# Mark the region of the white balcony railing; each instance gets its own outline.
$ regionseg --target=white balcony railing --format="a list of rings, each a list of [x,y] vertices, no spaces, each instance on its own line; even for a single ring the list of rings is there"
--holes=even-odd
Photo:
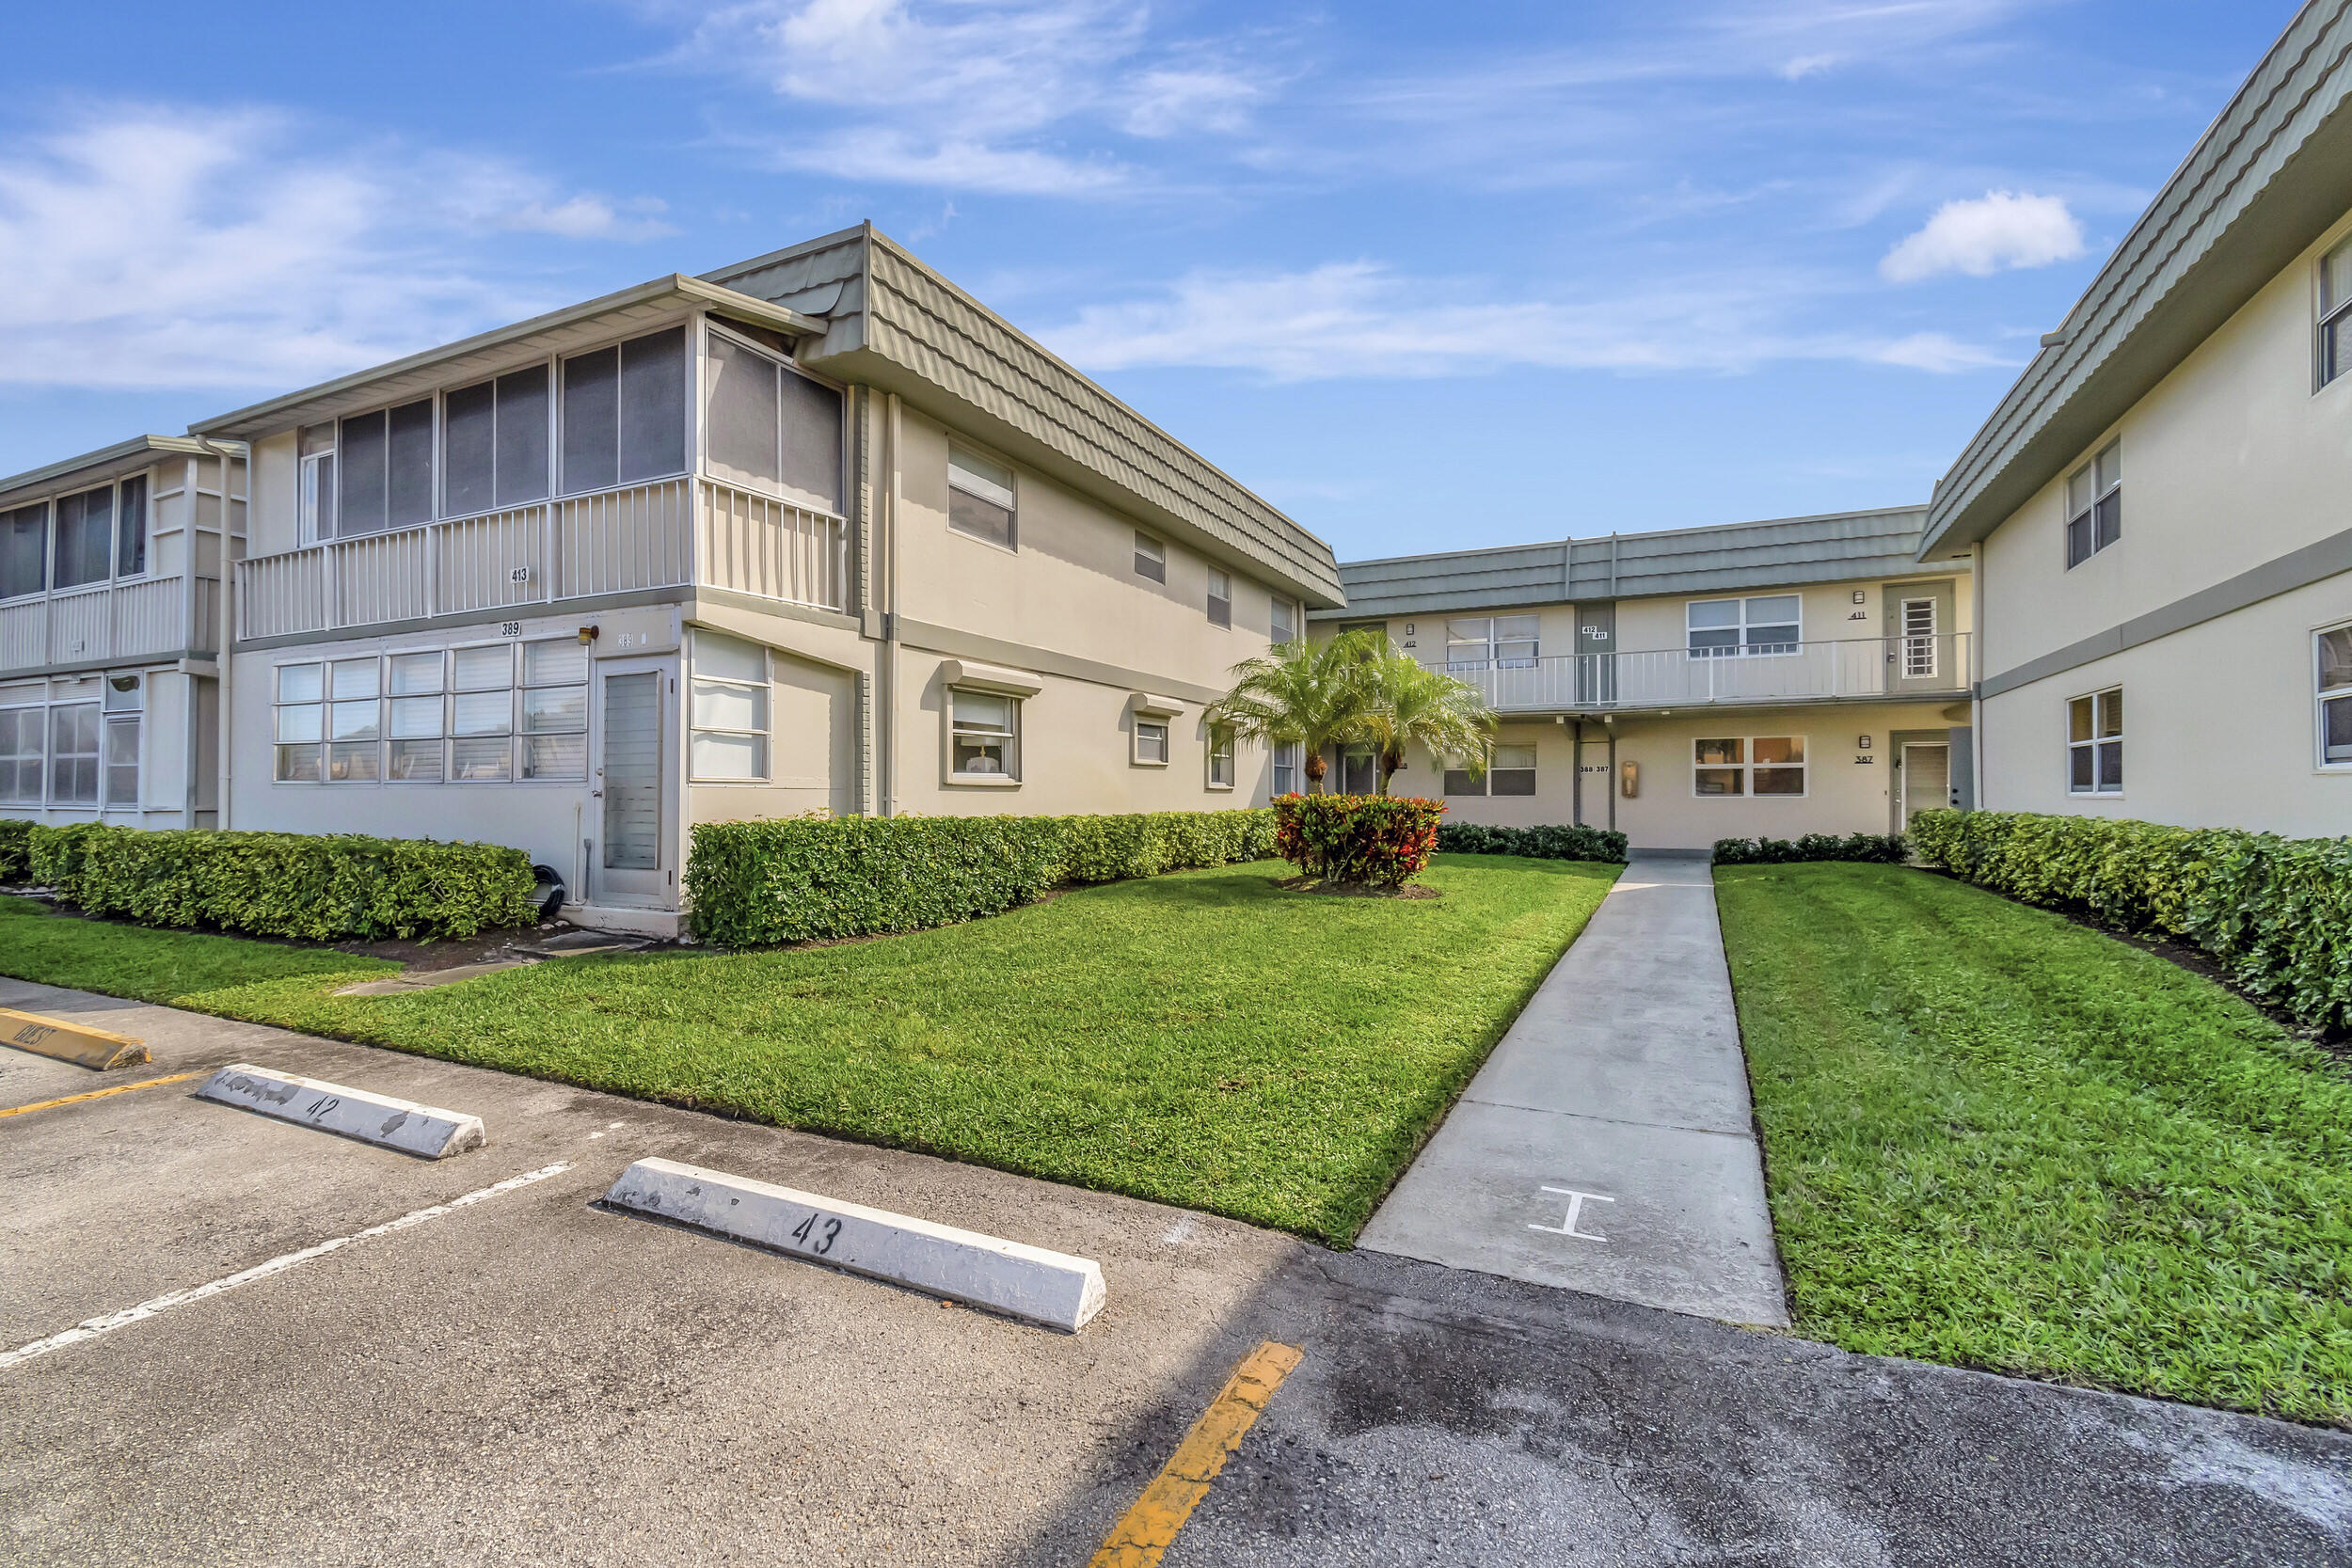
[[[1708,655],[1674,650],[1545,657],[1522,660],[1431,662],[1476,687],[1497,712],[1608,710],[1943,695],[1966,690],[1971,679],[1969,635],[1959,634],[1783,644],[1777,651]]]
[[[784,602],[841,610],[847,603],[847,529],[843,519],[707,479],[682,478],[605,491],[249,559],[237,565],[239,639],[327,632],[442,615],[497,611],[650,589],[707,586]]]
[[[186,652],[215,653],[219,582],[214,578],[196,578],[193,636],[188,622],[188,581],[180,576],[58,590],[0,605],[0,670],[129,659]]]

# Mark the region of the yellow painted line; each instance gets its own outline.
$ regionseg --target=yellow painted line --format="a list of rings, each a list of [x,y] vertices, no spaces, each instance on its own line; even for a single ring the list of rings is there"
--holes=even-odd
[[[1238,1364],[1220,1392],[1191,1428],[1167,1464],[1111,1531],[1091,1560],[1088,1568],[1154,1568],[1278,1387],[1303,1356],[1299,1349],[1269,1341],[1261,1343]]]
[[[38,1102],[0,1109],[0,1118],[7,1117],[129,1092],[139,1089],[185,1081],[209,1075],[204,1071],[193,1071],[103,1088]]]
[[[148,1049],[139,1039],[38,1015],[0,1007],[0,1044],[100,1069],[141,1064],[151,1059]]]

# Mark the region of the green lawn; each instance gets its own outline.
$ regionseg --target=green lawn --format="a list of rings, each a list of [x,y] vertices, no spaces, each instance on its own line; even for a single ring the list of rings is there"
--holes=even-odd
[[[1269,862],[1093,888],[968,926],[825,948],[736,954],[675,951],[563,960],[398,997],[337,997],[333,989],[392,966],[329,952],[57,918],[23,900],[0,900],[0,972],[969,1160],[1041,1177],[1200,1208],[1344,1244],[1355,1236],[1391,1180],[1609,888],[1617,867],[1484,856],[1438,856],[1423,879],[1439,900],[1312,896],[1278,888],[1289,867]]]
[[[1768,1163],[1771,1199],[1801,1332],[1862,1352],[1907,1355],[2345,1425],[2352,1424],[2352,1076],[2220,987],[2108,937],[1961,883],[1899,866],[1829,864],[1722,868],[1715,879]]]

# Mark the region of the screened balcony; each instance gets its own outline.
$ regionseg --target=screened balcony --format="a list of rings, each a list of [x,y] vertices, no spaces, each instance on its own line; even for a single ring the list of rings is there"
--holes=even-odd
[[[842,393],[797,371],[776,337],[700,317],[512,368],[412,392],[405,401],[308,423],[296,432],[299,522],[314,545],[242,561],[235,569],[239,640],[334,633],[444,615],[486,615],[657,590],[708,588],[784,603],[842,611],[848,604],[848,528],[841,512],[845,429]]]
[[[1971,683],[1969,634],[1948,634],[1824,641],[1794,641],[1743,649],[1673,650],[1426,661],[1473,685],[1498,713],[1558,713],[1672,709],[1726,705],[1951,697],[1965,694]]]

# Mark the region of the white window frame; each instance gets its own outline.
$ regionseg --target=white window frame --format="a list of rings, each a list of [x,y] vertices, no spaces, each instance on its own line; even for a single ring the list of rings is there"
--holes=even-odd
[[[1211,725],[1209,729],[1205,752],[1206,764],[1205,789],[1214,792],[1232,792],[1237,786],[1237,754],[1235,735],[1231,725]]]
[[[1233,578],[1230,572],[1213,567],[1208,570],[1204,611],[1208,623],[1228,630],[1232,627],[1234,593]]]
[[[450,784],[451,695],[453,671],[447,647],[392,649],[386,654],[381,682],[384,705],[384,742],[383,783],[390,786],[406,788]],[[391,765],[394,747],[426,744],[438,748],[439,767],[430,780],[396,777]],[[394,691],[393,673],[396,662],[431,655],[437,661],[437,683],[433,691],[404,693]],[[431,702],[437,716],[435,736],[398,736],[393,714],[398,704]]]
[[[1527,799],[1535,795],[1540,786],[1540,755],[1538,744],[1533,739],[1522,741],[1495,741],[1485,749],[1485,767],[1473,781],[1466,768],[1441,768],[1439,780],[1441,794],[1447,797],[1487,797],[1504,799]],[[1526,773],[1530,788],[1499,794],[1493,787],[1497,772]],[[1502,764],[1500,754],[1506,752],[1514,753],[1525,752],[1528,762]],[[1455,788],[1455,775],[1461,775],[1462,787]]]
[[[1774,734],[1719,735],[1692,736],[1691,797],[1700,800],[1749,800],[1778,801],[1809,799],[1811,746],[1809,733],[1781,733]],[[1794,792],[1779,791],[1759,795],[1755,786],[1755,774],[1760,770],[1799,772],[1804,787]],[[1737,742],[1740,753],[1737,762],[1701,763],[1697,748],[1709,742]],[[1698,776],[1701,771],[1737,773],[1740,788],[1730,793],[1702,793]],[[1793,741],[1799,752],[1796,760],[1758,761],[1756,752],[1759,741]]]
[[[0,791],[0,806],[38,810],[44,806],[47,799],[49,773],[49,725],[46,701],[38,699],[32,702],[11,704],[0,708],[0,721],[21,735],[22,725],[17,716],[29,713],[33,718],[34,742],[31,757],[38,769],[39,787],[28,797]],[[10,782],[4,789],[12,792],[14,773],[25,759],[24,752],[11,752],[6,759]]]
[[[329,670],[330,660],[319,653],[278,660],[270,666],[272,783],[275,786],[319,787],[326,782],[326,758]],[[293,703],[284,699],[285,671],[309,666],[318,672],[319,689],[315,698]],[[283,737],[286,725],[279,715],[289,709],[310,709],[317,714],[317,736],[308,739],[288,740]],[[288,778],[283,771],[284,755],[288,751],[308,746],[313,753],[314,774],[309,778]]]
[[[1136,529],[1134,532],[1134,572],[1137,577],[1165,585],[1167,581],[1168,562],[1168,549],[1164,540]]]
[[[1540,616],[1533,611],[1516,614],[1449,618],[1444,623],[1447,671],[1481,672],[1491,669],[1534,669],[1540,654]],[[1506,648],[1517,650],[1523,644],[1527,651],[1505,653]],[[1464,635],[1471,628],[1477,628],[1475,636]]]
[[[549,356],[552,420],[548,459],[550,498],[559,499],[586,495],[610,494],[692,476],[697,462],[700,444],[698,414],[703,362],[694,327],[696,317],[691,312],[668,321],[620,333],[600,341],[565,349]],[[683,329],[682,466],[675,470],[631,478],[618,476],[618,432],[621,422],[616,415],[616,474],[612,483],[577,489],[565,488],[564,471],[564,362],[675,329]],[[483,378],[472,374],[462,385],[475,385]],[[616,355],[616,378],[620,372]]]
[[[2120,720],[2113,734],[2102,734],[2100,726],[2108,715],[2107,699],[2113,698],[2120,706],[2123,687],[2120,683],[2069,697],[2066,709],[2067,736],[2066,781],[2067,793],[2073,797],[2122,797],[2124,787],[2125,724]],[[2073,735],[2073,721],[2075,705],[2084,703],[2091,704],[2090,736],[2077,741]],[[2087,752],[2091,757],[2091,783],[2087,786],[2077,786],[2074,781],[2074,756]],[[2102,752],[2109,744],[2115,748],[2117,779],[2111,785],[2102,781]]]
[[[1798,657],[1804,645],[1804,600],[1801,592],[1686,600],[1686,654],[1692,658]],[[1728,604],[1740,607],[1737,620],[1728,626],[1701,627],[1692,624],[1692,617],[1699,607]],[[1794,622],[1780,618],[1766,620],[1753,615],[1749,608],[1756,603],[1782,599],[1794,600],[1797,614]],[[1796,636],[1791,640],[1757,644],[1751,644],[1748,633],[1755,627],[1794,625]],[[1738,641],[1728,648],[1702,648],[1692,644],[1691,636],[1697,631],[1720,632],[1734,631]]]
[[[296,509],[300,537],[305,544],[327,543],[337,536],[335,525],[340,519],[327,519],[326,531],[322,531],[321,495],[325,494],[333,511],[340,512],[340,420],[332,418],[312,424],[294,427],[296,453]],[[306,433],[323,427],[327,433],[324,449],[316,451],[302,451]]]
[[[2314,349],[2314,391],[2322,389],[2352,372],[2352,236],[2346,236],[2322,255],[2317,267]],[[2345,281],[2341,297],[2331,297],[2329,272],[2331,262],[2340,264]]]
[[[975,682],[946,686],[941,705],[943,747],[941,760],[944,784],[971,787],[1018,787],[1023,781],[1025,694]],[[1005,772],[993,774],[957,771],[954,765],[954,739],[958,732],[955,717],[955,699],[959,693],[1000,699],[1008,704],[1009,729],[1002,731],[969,730],[962,733],[1001,736],[1006,763]]]
[[[1272,749],[1270,786],[1270,797],[1278,799],[1285,795],[1300,792],[1305,781],[1303,767],[1303,742],[1292,740],[1277,742]]]
[[[1172,755],[1174,732],[1172,719],[1166,714],[1136,713],[1132,721],[1131,761],[1134,766],[1145,768],[1167,768]],[[1156,736],[1160,754],[1155,757],[1147,754],[1146,742],[1152,736]]]
[[[1020,474],[1017,466],[987,450],[961,438],[951,438],[947,445],[946,480],[949,492],[959,492],[1008,512],[1007,539],[999,541],[957,526],[953,520],[952,493],[947,507],[947,531],[955,536],[1009,553],[1019,554],[1021,530]],[[966,483],[958,481],[956,458],[961,454],[1006,470],[1012,483],[1004,488],[1003,499],[979,486],[993,485],[987,476],[974,472]]]
[[[2066,520],[2060,534],[2066,570],[2074,570],[2121,541],[2122,483],[2121,435],[2106,439],[2090,457],[2069,472],[2062,497]],[[2078,558],[2074,553],[2074,539],[2076,523],[2083,523],[2089,546]],[[2112,532],[2102,538],[2105,526],[2111,516]]]
[[[1269,619],[1269,638],[1277,647],[1299,641],[1299,626],[1302,617],[1300,605],[1290,597],[1278,594],[1270,597]]]
[[[580,784],[587,783],[589,713],[595,664],[589,647],[581,645],[579,680],[532,680],[529,649],[535,644],[576,642],[578,639],[554,636],[516,640],[514,756],[510,759],[510,782],[519,784],[551,785]],[[529,717],[529,695],[531,691],[578,689],[580,694],[580,716],[577,728],[532,727]],[[532,738],[579,736],[580,752],[580,772],[573,774],[532,774],[528,770]]]
[[[1938,653],[1937,601],[1933,596],[1902,598],[1899,603],[1902,679],[1931,679],[1938,675]],[[1915,619],[1915,610],[1925,610],[1923,621]]]
[[[478,639],[448,645],[445,671],[446,734],[444,783],[469,787],[487,787],[513,784],[519,778],[516,764],[516,739],[519,732],[520,645],[522,638]],[[481,733],[462,736],[458,731],[455,711],[460,695],[486,695],[496,688],[482,686],[459,689],[457,669],[459,654],[487,647],[504,648],[508,657],[505,689],[508,711],[502,734]],[[505,742],[506,764],[503,775],[494,778],[459,778],[456,772],[457,748],[462,741],[485,742],[500,739]]]
[[[704,633],[695,632],[696,648],[691,651],[687,661],[689,740],[688,745],[689,783],[722,786],[760,787],[774,783],[774,654],[769,646],[739,636],[731,640],[755,648],[762,657],[762,676],[759,680],[707,673],[696,657]],[[760,767],[756,774],[744,776],[705,775],[694,771],[694,736],[718,735],[750,737],[757,740]],[[756,692],[761,726],[750,730],[694,722],[696,689],[704,684]]]
[[[103,809],[104,776],[104,720],[100,695],[96,692],[86,698],[49,702],[45,725],[46,761],[44,786],[52,808],[97,813]],[[89,708],[95,717],[92,752],[63,752],[56,742],[59,717],[78,708]],[[70,758],[77,760],[87,756],[93,768],[92,795],[88,800],[61,800],[58,784],[61,764]]]
[[[2344,622],[2312,629],[2312,673],[2314,695],[2314,765],[2324,772],[2352,772],[2352,755],[2331,762],[2328,755],[2328,719],[2330,708],[2340,704],[2352,710],[2352,667],[2347,667],[2344,684],[2326,686],[2325,639],[2335,634],[2352,641],[2352,622]]]

